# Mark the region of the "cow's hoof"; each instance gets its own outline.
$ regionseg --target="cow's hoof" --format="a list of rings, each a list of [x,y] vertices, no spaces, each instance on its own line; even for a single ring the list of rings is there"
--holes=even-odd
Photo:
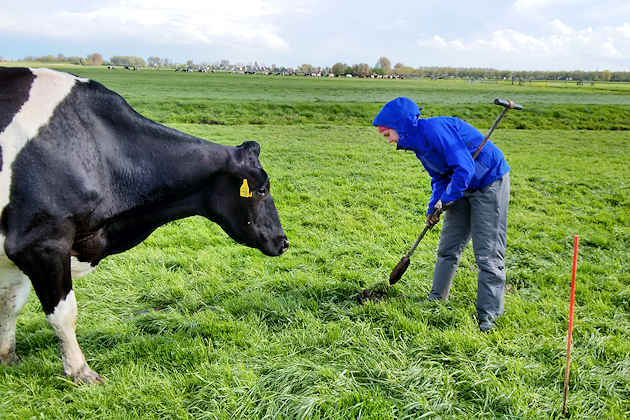
[[[14,354],[16,353],[12,352],[11,353],[0,355],[0,364],[7,365],[11,365],[11,364],[19,362],[21,360]]]
[[[104,379],[100,375],[87,366],[86,366],[77,372],[73,375],[68,375],[73,377],[73,382],[77,384],[104,384]]]

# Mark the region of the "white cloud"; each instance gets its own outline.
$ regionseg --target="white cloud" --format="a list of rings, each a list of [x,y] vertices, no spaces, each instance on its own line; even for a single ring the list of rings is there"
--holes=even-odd
[[[621,26],[614,29],[618,32],[619,32],[620,35],[629,39],[630,39],[630,24],[627,22],[626,22]]]
[[[536,12],[542,9],[547,9],[552,7],[556,7],[560,6],[565,7],[576,7],[578,4],[587,2],[587,0],[517,0],[513,6],[514,10],[519,13],[523,13]]]
[[[491,14],[484,8],[465,0],[453,0],[448,6],[429,3],[418,9],[417,2],[406,0],[384,7],[382,1],[288,0],[224,0],[218,1],[136,0],[29,0],[25,2],[0,0],[0,56],[15,58],[61,52],[67,55],[82,55],[96,50],[105,56],[120,54],[168,56],[180,61],[190,59],[211,61],[220,57],[236,61],[264,61],[289,66],[307,62],[324,66],[337,62],[375,62],[379,56],[395,57],[395,61],[414,66],[447,62],[451,65],[472,66],[560,68],[586,68],[607,66],[612,69],[626,70],[630,65],[630,3],[626,0],[609,0],[597,3],[587,0],[510,0],[495,5]]]
[[[562,35],[568,36],[572,35],[575,31],[573,29],[567,26],[558,19],[553,19],[555,20],[547,25],[549,27],[550,31],[553,35],[564,36]],[[592,32],[592,28],[588,28],[589,31]]]
[[[547,24],[541,36],[534,36],[510,29],[497,30],[490,35],[481,39],[471,40],[456,39],[448,41],[437,35],[433,36],[426,36],[417,41],[417,45],[424,48],[444,50],[516,54],[551,59],[562,57],[587,58],[595,61],[599,59],[626,60],[630,59],[630,25],[626,23],[617,27],[607,27],[579,29],[571,28],[556,18]]]
[[[147,43],[212,44],[241,48],[262,48],[279,51],[288,50],[288,43],[277,33],[277,29],[268,23],[266,18],[279,11],[264,0],[230,0],[218,2],[179,2],[175,0],[110,0],[107,4],[89,12],[73,12],[61,9],[50,12],[40,12],[31,10],[27,12],[15,13],[0,11],[0,32],[64,40],[88,38],[128,38],[130,42],[142,41]]]

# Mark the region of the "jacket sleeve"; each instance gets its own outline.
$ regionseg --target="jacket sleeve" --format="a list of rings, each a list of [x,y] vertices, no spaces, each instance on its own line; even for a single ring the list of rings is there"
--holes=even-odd
[[[444,203],[452,202],[462,197],[464,192],[468,187],[475,173],[475,163],[463,140],[455,127],[450,126],[434,133],[433,141],[437,151],[443,156],[451,174],[450,179],[439,198]]]
[[[430,175],[432,176],[431,180],[432,194],[428,206],[427,214],[434,213],[434,208],[437,202],[442,196],[450,181],[447,177],[446,177],[436,173]]]
[[[430,164],[422,154],[416,152],[416,156],[420,161],[431,178],[431,186],[432,192],[426,214],[433,213],[435,205],[442,196],[446,188],[450,181],[450,178],[445,174],[438,172],[434,166]]]

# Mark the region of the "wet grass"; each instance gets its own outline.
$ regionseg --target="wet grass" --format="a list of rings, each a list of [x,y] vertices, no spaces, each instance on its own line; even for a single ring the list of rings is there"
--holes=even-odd
[[[430,182],[414,155],[395,150],[364,124],[308,123],[299,124],[239,124],[221,125],[170,123],[173,127],[225,145],[254,139],[262,145],[261,162],[271,177],[272,192],[292,247],[285,255],[274,259],[234,243],[215,225],[199,217],[177,221],[162,227],[132,251],[106,259],[92,275],[74,281],[79,309],[78,339],[92,367],[108,380],[103,386],[76,386],[61,376],[61,362],[56,339],[33,293],[17,327],[19,364],[0,367],[0,418],[135,418],[290,419],[558,418],[561,414],[573,235],[581,235],[568,409],[572,419],[630,417],[630,266],[626,255],[630,245],[630,177],[627,170],[630,141],[629,131],[506,129],[502,124],[493,136],[511,164],[512,195],[508,231],[506,314],[490,334],[479,333],[475,319],[476,267],[471,250],[465,251],[448,303],[427,302],[439,232],[430,231],[412,257],[410,268],[379,304],[357,302],[361,289],[380,287],[421,230]],[[372,105],[358,102],[356,112]]]

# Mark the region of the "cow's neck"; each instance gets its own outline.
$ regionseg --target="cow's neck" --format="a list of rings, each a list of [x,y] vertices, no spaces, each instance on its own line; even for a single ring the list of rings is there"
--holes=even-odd
[[[116,187],[120,190],[113,192],[122,200],[128,200],[130,204],[121,203],[124,210],[129,205],[137,206],[156,205],[178,200],[193,193],[198,190],[218,173],[224,170],[230,157],[229,147],[203,140],[146,120],[133,134],[133,138],[127,134],[125,147],[127,151],[113,167],[112,173]]]
[[[163,203],[156,207],[143,207],[135,209],[111,219],[100,231],[106,241],[106,246],[104,250],[104,254],[99,256],[99,260],[107,256],[125,251],[135,246],[144,240],[157,228],[171,221],[195,215],[200,207],[201,193],[197,193],[181,199]]]

